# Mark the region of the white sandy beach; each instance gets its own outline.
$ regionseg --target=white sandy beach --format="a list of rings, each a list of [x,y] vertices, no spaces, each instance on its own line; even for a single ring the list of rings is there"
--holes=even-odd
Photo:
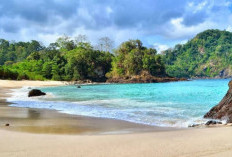
[[[201,156],[214,157],[228,157],[232,156],[232,127],[228,126],[222,127],[200,128],[177,130],[170,130],[149,132],[133,133],[127,134],[99,135],[61,134],[39,134],[23,132],[11,131],[1,126],[0,133],[0,157],[44,157],[48,156],[57,157],[114,157],[177,157],[197,157]],[[36,86],[63,85],[62,82],[54,81],[12,81],[0,80],[0,87],[5,89],[10,88],[18,88],[24,86]],[[4,113],[10,111],[10,106],[6,111],[0,112],[0,114],[4,115]],[[103,121],[98,121],[98,124],[102,123],[106,125],[108,124]],[[123,123],[123,125],[127,125],[127,123]]]
[[[188,130],[163,132],[147,133],[134,134],[112,135],[94,135],[90,136],[82,135],[52,135],[40,134],[42,135],[16,132],[4,131],[0,130],[0,157],[44,157],[48,156],[57,157],[126,157],[179,157],[197,157],[201,156],[214,157],[230,157],[232,154],[232,128],[225,127],[223,128],[212,128]]]
[[[33,81],[25,80],[21,81],[5,80],[0,80],[0,87],[11,88],[19,88],[23,86],[54,86],[65,85],[65,82],[59,81]]]

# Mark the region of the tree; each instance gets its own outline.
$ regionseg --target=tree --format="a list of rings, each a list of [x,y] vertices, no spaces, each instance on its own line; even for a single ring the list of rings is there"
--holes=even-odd
[[[110,52],[112,51],[114,42],[108,37],[103,37],[101,38],[100,38],[98,42],[97,49],[101,51]]]
[[[78,43],[85,43],[89,41],[87,41],[87,37],[88,36],[79,34],[75,39],[75,44],[78,45],[80,44]]]
[[[116,55],[114,60],[113,61],[112,66],[112,70],[110,74],[106,74],[111,77],[123,77],[127,76],[140,75],[143,71],[147,71],[150,74],[155,76],[156,75],[165,75],[164,66],[162,62],[161,58],[158,54],[157,56],[157,52],[155,49],[149,48],[149,49],[143,46],[142,42],[139,40],[129,40],[129,41],[122,43],[119,47],[115,52]]]
[[[52,78],[52,62],[46,62],[43,64],[42,73],[42,74],[45,78],[50,79]]]
[[[40,58],[40,53],[38,52],[34,52],[30,54],[27,58],[29,60],[39,60]]]
[[[232,70],[231,65],[231,57],[230,55],[232,51],[232,33],[227,31],[213,30],[207,30],[198,34],[192,39],[187,42],[187,43],[182,45],[178,44],[172,49],[167,50],[163,54],[163,58],[166,68],[167,73],[171,76],[178,77],[213,77],[220,76],[222,71],[227,71],[227,75],[232,75],[230,72]]]
[[[93,49],[93,48],[90,43],[89,41],[88,43],[87,36],[85,35],[78,35],[75,39],[75,44],[77,47],[81,47],[87,49]]]
[[[75,44],[73,40],[71,40],[71,38],[65,35],[63,36],[58,38],[56,42],[58,44],[59,48],[69,50],[67,51],[71,50],[75,48]]]

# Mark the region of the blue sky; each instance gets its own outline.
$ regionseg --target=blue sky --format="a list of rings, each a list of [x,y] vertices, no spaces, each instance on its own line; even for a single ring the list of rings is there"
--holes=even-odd
[[[156,48],[162,50],[173,46],[178,43],[184,43],[198,33],[207,29],[218,29],[232,31],[232,0],[35,0],[1,0],[0,7],[0,38],[19,41],[19,40],[28,41],[34,39],[41,41],[45,44],[53,42],[60,36],[64,34],[73,37],[83,34],[87,35],[89,41],[96,43],[99,38],[107,36],[114,40],[116,46],[122,42],[129,39],[140,39],[147,46]]]

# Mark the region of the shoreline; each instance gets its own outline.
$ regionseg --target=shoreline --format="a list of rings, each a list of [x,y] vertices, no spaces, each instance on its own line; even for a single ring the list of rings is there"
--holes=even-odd
[[[220,127],[227,126],[224,124],[220,124],[209,126],[202,124],[193,124],[186,128],[184,127],[167,127],[155,126],[116,119],[97,117],[86,116],[80,115],[76,115],[65,113],[59,112],[59,110],[36,108],[19,107],[9,106],[11,103],[6,102],[6,98],[11,96],[14,89],[18,89],[24,87],[33,87],[37,88],[51,86],[63,86],[70,85],[69,83],[60,81],[31,81],[25,80],[21,81],[5,80],[0,80],[0,85],[4,88],[0,88],[0,129],[33,133],[48,134],[119,134],[136,133],[149,132],[170,131],[191,129],[213,127]],[[10,127],[5,127],[6,123],[10,125]],[[91,85],[87,83],[81,85]],[[7,116],[3,116],[7,113]],[[231,127],[231,124],[227,125]]]
[[[73,115],[62,113],[56,110],[41,109],[33,108],[28,108],[12,107],[3,99],[10,96],[9,92],[10,93],[12,89],[22,88],[22,85],[27,86],[36,87],[49,86],[53,86],[66,85],[62,82],[40,81],[14,81],[0,80],[0,85],[4,86],[0,90],[0,129],[12,131],[16,131],[33,133],[46,134],[121,134],[145,132],[152,132],[163,131],[178,130],[178,128],[159,127],[140,124],[129,122],[121,120],[102,118],[91,117],[85,116]],[[9,124],[11,126],[6,128],[5,124]]]
[[[9,128],[2,126],[5,122],[0,124],[1,125],[0,130],[0,157],[22,157],[26,156],[35,157],[46,156],[61,157],[79,156],[90,157],[94,156],[109,157],[127,157],[131,156],[138,157],[148,157],[152,156],[161,157],[202,157],[212,157],[231,156],[232,152],[232,126],[222,127],[197,128],[179,129],[175,130],[173,129],[161,130],[157,131],[157,128],[154,128],[149,131],[141,131],[141,125],[136,125],[139,130],[128,133],[128,129],[124,129],[121,133],[117,132],[116,126],[135,127],[136,124],[116,120],[102,119],[87,117],[71,116],[66,114],[58,113],[57,111],[41,110],[40,114],[32,109],[24,108],[9,107],[4,100],[11,88],[7,88],[5,83],[4,88],[0,88],[0,122],[9,119],[19,124],[39,126],[32,129],[43,132],[24,131],[9,129],[14,126],[9,125]],[[94,130],[95,133],[87,133],[83,134],[80,132],[89,128],[82,126],[82,130],[79,128],[79,133],[75,132],[68,132],[66,131],[75,128],[77,122],[79,127],[80,127],[80,124],[87,124],[91,126],[95,125],[96,126],[101,125],[104,127],[109,125],[114,126],[114,130],[108,130],[111,132],[99,134]],[[43,128],[45,124],[52,124],[53,129],[61,131],[57,133],[51,131],[50,133],[44,133],[44,130],[49,130],[48,127]],[[56,127],[58,123],[67,124]],[[31,116],[29,121],[25,115],[26,115]],[[69,125],[74,127],[66,127]],[[0,79],[0,85],[2,83]]]

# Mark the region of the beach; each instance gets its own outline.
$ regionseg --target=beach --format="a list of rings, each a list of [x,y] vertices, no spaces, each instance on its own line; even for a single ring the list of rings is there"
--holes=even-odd
[[[0,80],[0,86],[4,88],[0,89],[1,104],[0,117],[1,119],[0,124],[0,128],[9,130],[14,131],[18,131],[34,133],[59,134],[105,134],[122,133],[133,132],[150,131],[169,130],[166,128],[153,127],[146,125],[141,125],[124,121],[116,120],[101,118],[95,118],[84,116],[80,116],[61,113],[54,110],[50,110],[34,108],[27,108],[9,107],[7,102],[5,102],[6,97],[9,97],[12,89],[19,88],[25,86],[33,88],[45,86],[64,86],[66,82],[52,81],[16,81]],[[12,126],[6,127],[3,126],[8,123]]]
[[[60,113],[51,110],[9,107],[4,99],[10,96],[10,90],[24,86],[36,87],[41,86],[57,86],[64,85],[64,82],[54,81],[12,81],[0,80],[0,131],[0,157],[25,156],[35,157],[40,156],[63,156],[61,157],[70,156],[96,156],[104,157],[133,156],[137,157],[146,156],[168,157],[185,156],[208,156],[212,157],[221,156],[232,156],[232,127],[228,126],[222,127],[198,128],[179,129],[155,127],[143,125],[117,120],[79,116],[74,116]],[[11,125],[8,127],[4,126],[7,122]]]

